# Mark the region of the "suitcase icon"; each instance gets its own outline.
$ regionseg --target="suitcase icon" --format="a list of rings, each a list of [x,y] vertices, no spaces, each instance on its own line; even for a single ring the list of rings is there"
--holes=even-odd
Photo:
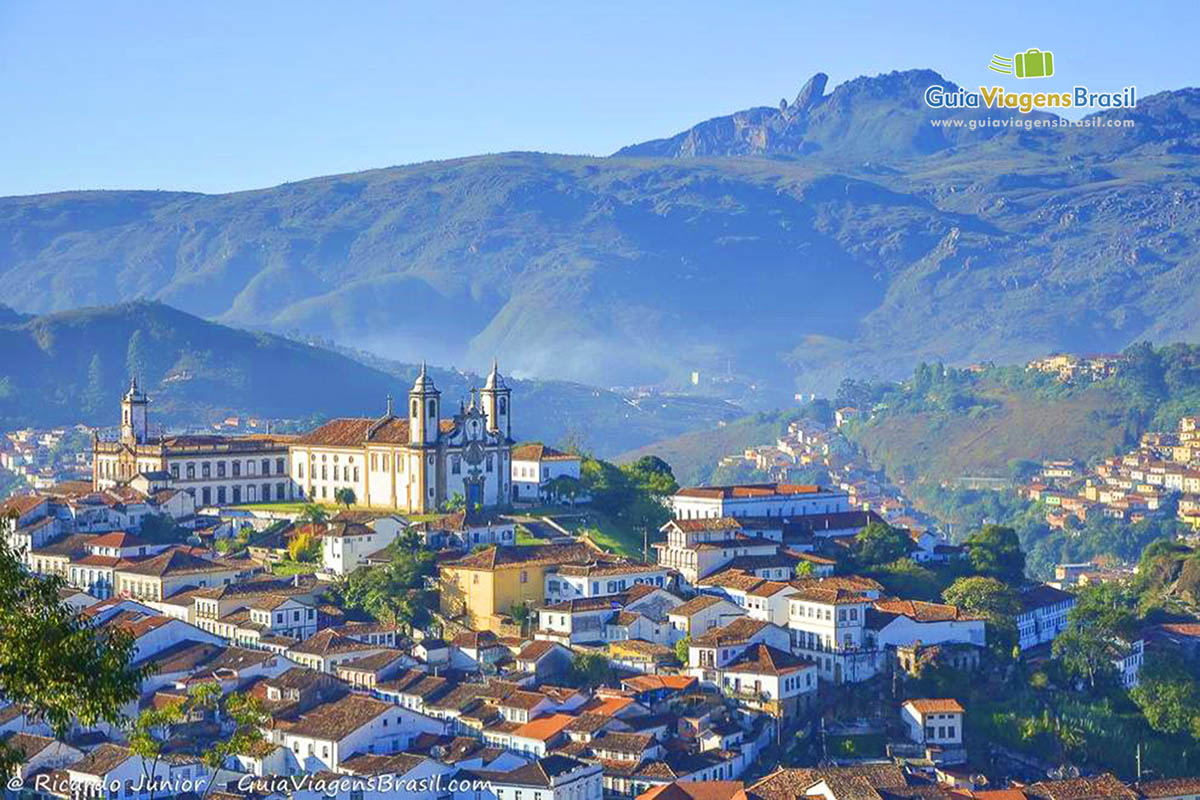
[[[1015,68],[1015,74],[1017,78],[1033,78],[1050,77],[1054,74],[1053,56],[1050,51],[1042,51],[1036,48],[1032,48],[1023,53],[1018,53],[1014,56]]]

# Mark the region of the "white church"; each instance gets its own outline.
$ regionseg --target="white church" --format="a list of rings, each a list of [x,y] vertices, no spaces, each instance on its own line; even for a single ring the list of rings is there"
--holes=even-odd
[[[377,418],[336,418],[289,443],[289,466],[295,497],[332,503],[339,488],[353,489],[357,505],[416,513],[434,512],[457,493],[462,495],[469,509],[507,505],[511,494],[511,393],[494,362],[483,388],[472,392],[469,404],[462,404],[452,417],[442,419],[441,394],[423,366],[410,391],[405,416],[396,416],[389,396],[385,413]]]

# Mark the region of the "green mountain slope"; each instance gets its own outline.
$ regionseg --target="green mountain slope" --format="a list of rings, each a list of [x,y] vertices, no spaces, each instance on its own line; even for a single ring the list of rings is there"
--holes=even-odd
[[[366,416],[383,413],[387,394],[402,398],[415,378],[417,366],[375,359],[370,366],[336,352],[275,335],[239,330],[206,321],[161,304],[143,301],[0,322],[0,429],[69,424],[113,425],[118,418],[118,400],[133,372],[152,396],[154,418],[167,424],[206,423],[234,413],[305,421],[337,415]],[[638,404],[616,393],[568,382],[511,379],[518,436],[560,443],[570,437],[604,456],[738,414],[738,408],[701,398],[666,398],[656,404]],[[483,381],[476,375],[435,368],[431,371],[449,407]]]
[[[601,383],[683,385],[691,372],[732,375],[748,401],[765,408],[788,402],[795,391],[831,390],[844,375],[902,376],[920,359],[1016,361],[1052,350],[1112,350],[1139,338],[1193,339],[1200,335],[1200,259],[1196,245],[1200,216],[1200,91],[1187,89],[1143,99],[1136,110],[1101,116],[1135,119],[1136,127],[930,134],[920,91],[937,73],[915,71],[854,80],[828,93],[811,86],[786,120],[771,108],[728,118],[691,137],[705,146],[636,146],[608,159],[513,153],[368,171],[219,196],[161,192],[81,192],[0,199],[0,273],[8,303],[21,312],[45,312],[145,297],[233,325],[320,335],[408,363],[424,358],[482,369],[497,353],[515,373]]]

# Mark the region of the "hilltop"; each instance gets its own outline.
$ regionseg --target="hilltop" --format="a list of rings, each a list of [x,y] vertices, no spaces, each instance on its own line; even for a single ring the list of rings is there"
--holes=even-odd
[[[799,391],[831,391],[845,375],[901,378],[920,360],[1013,362],[1059,350],[1117,350],[1138,339],[1194,339],[1200,335],[1197,241],[1200,223],[1200,91],[1184,89],[1143,98],[1135,110],[1098,114],[1096,121],[1133,119],[1134,128],[934,130],[920,93],[928,82],[952,83],[927,69],[854,79],[828,92],[819,75],[786,108],[755,107],[605,158],[509,153],[366,171],[229,194],[98,191],[0,199],[0,278],[16,311],[43,313],[149,297],[225,324],[330,338],[405,363],[422,358],[480,368],[502,352],[512,373],[604,384],[682,386],[698,370],[702,389],[761,408],[780,406]]]
[[[118,400],[133,372],[151,395],[155,420],[171,424],[204,424],[234,413],[295,421],[301,425],[333,415],[367,416],[384,412],[386,395],[404,397],[419,367],[375,358],[370,366],[341,353],[271,334],[241,330],[204,320],[160,303],[143,301],[0,321],[0,417],[4,427],[69,425],[79,422],[106,427],[117,422]],[[559,442],[572,438],[604,455],[738,414],[736,407],[702,398],[667,397],[640,404],[616,393],[569,382],[510,379],[521,436]],[[449,404],[466,397],[471,387],[483,384],[478,375],[435,368],[430,371]]]

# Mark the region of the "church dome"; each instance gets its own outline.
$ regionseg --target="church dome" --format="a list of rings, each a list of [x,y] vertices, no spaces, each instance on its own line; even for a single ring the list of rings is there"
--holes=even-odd
[[[494,358],[491,371],[486,380],[484,388],[486,390],[500,389],[507,388],[502,376],[498,371],[498,364]]]
[[[414,393],[428,393],[437,391],[432,379],[428,376],[425,362],[423,360],[420,372],[415,381],[411,390]]]

